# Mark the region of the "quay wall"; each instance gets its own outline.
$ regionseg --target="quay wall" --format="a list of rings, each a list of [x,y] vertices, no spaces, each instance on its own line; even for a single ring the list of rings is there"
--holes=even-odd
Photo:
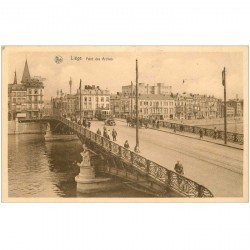
[[[27,123],[20,123],[16,121],[12,120],[14,121],[8,121],[8,134],[35,134],[44,133],[44,132],[46,129],[45,125],[40,123],[33,122]]]

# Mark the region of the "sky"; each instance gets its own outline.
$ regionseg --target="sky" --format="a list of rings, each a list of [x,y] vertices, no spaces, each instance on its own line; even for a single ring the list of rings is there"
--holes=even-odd
[[[150,47],[145,50],[138,48],[131,50],[104,49],[88,50],[83,48],[78,50],[70,51],[66,49],[58,51],[32,51],[28,49],[20,51],[10,51],[8,65],[8,83],[13,83],[14,73],[16,69],[18,84],[21,80],[25,61],[27,59],[31,76],[40,76],[47,79],[44,81],[45,89],[45,99],[49,99],[56,94],[57,89],[62,89],[63,92],[69,93],[69,78],[71,77],[73,82],[72,89],[73,94],[79,86],[80,79],[82,79],[82,84],[97,85],[104,89],[108,88],[113,93],[121,91],[121,87],[135,81],[135,60],[138,59],[139,82],[154,84],[160,82],[171,85],[174,93],[181,93],[185,92],[212,95],[219,98],[223,98],[223,87],[221,81],[221,73],[224,67],[226,67],[227,94],[228,98],[235,98],[236,94],[243,99],[243,56],[242,52],[233,50],[232,52],[221,50],[206,51],[196,50],[193,48],[189,51],[175,49],[170,51],[159,48],[150,50]],[[55,63],[55,56],[61,56],[63,60],[61,63]],[[81,60],[75,60],[75,57],[81,57]],[[112,58],[112,60],[102,60],[104,58]],[[99,57],[100,60],[94,60]],[[93,58],[93,60],[86,59]]]

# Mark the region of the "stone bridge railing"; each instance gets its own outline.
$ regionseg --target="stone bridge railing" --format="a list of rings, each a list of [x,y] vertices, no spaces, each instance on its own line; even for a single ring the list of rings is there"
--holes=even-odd
[[[132,165],[134,168],[155,180],[170,189],[178,192],[187,197],[213,197],[213,195],[208,189],[201,185],[189,179],[154,162],[149,160],[144,157],[121,146],[93,132],[76,123],[66,119],[62,117],[46,117],[45,120],[57,120],[63,123],[69,127],[74,131],[80,135],[85,137],[92,142],[97,144],[110,153],[115,156],[120,158],[125,162]]]
[[[201,129],[203,131],[203,135],[209,137],[224,140],[225,133],[224,132],[224,131],[217,130],[215,136],[215,133],[213,129],[210,129],[202,127],[187,125],[182,124],[163,121],[161,121],[160,124],[160,126],[171,129],[176,129],[176,131],[193,133],[198,135]],[[237,133],[227,132],[227,138],[228,142],[236,143],[239,144],[243,145],[244,137],[244,135],[242,134]]]

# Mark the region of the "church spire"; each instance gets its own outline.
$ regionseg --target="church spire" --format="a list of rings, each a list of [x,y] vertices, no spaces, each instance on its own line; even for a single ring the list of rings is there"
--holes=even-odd
[[[14,76],[14,80],[13,84],[17,84],[17,80],[16,71],[15,69]]]
[[[31,80],[28,66],[27,59],[26,60],[24,69],[21,83],[29,83],[30,81]]]

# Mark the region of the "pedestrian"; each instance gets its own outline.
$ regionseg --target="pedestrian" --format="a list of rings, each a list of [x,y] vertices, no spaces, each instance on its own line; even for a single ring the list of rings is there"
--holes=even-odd
[[[106,138],[107,138],[107,131],[105,129],[103,132],[103,137]]]
[[[184,175],[183,167],[181,163],[178,161],[177,162],[175,165],[174,169],[176,172],[177,173],[181,175]]]
[[[106,133],[106,137],[109,141],[110,139],[110,137],[108,133]]]
[[[199,131],[200,139],[203,139],[203,129],[200,129]]]
[[[176,126],[177,125],[173,124],[174,133],[176,133]]]
[[[86,129],[87,127],[87,123],[86,119],[83,119],[83,125]]]
[[[180,126],[180,131],[183,132],[184,131],[184,127],[182,123]]]
[[[106,127],[104,125],[103,130],[103,135],[105,138],[105,135],[107,131]]]
[[[91,124],[91,122],[89,120],[87,124],[88,128],[90,128]]]
[[[159,129],[160,123],[158,120],[156,124],[157,129]]]
[[[100,135],[101,135],[101,132],[99,128],[98,127],[97,134]]]
[[[215,126],[214,131],[214,139],[217,139],[217,128]]]
[[[129,149],[130,147],[127,139],[124,144],[124,148]]]
[[[116,141],[117,133],[117,132],[113,127],[112,133],[113,141]]]
[[[126,118],[127,126],[129,126],[130,118],[128,117]]]
[[[155,122],[154,118],[152,122],[153,124],[153,129],[155,126]]]

